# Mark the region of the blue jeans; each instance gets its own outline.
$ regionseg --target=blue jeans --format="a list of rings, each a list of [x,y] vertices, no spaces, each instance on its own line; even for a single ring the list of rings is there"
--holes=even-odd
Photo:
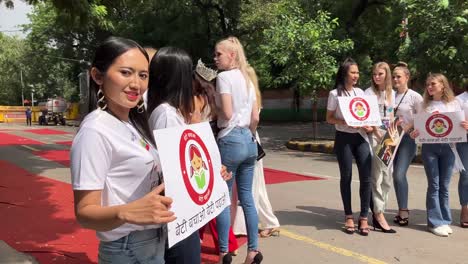
[[[258,217],[254,202],[252,191],[252,187],[254,170],[257,154],[257,145],[254,137],[249,129],[236,127],[225,136],[218,140],[218,144],[222,160],[222,164],[226,166],[228,171],[232,172],[232,178],[227,183],[230,194],[232,197],[232,191],[233,181],[236,181],[239,199],[244,212],[245,221],[247,229],[248,241],[248,250],[257,250],[258,244]],[[220,252],[228,252],[228,239],[230,224],[230,207],[226,207],[223,211],[217,218],[217,229],[219,237],[219,246]]]
[[[352,163],[352,159],[354,155],[358,169],[360,184],[359,190],[361,202],[361,208],[360,217],[367,218],[369,209],[371,205],[371,167],[372,161],[369,144],[366,141],[359,133],[349,133],[338,131],[336,131],[335,144],[335,151],[339,165],[340,173],[340,189],[342,200],[344,207],[345,215],[352,215],[351,198]]]
[[[428,185],[426,197],[427,219],[428,225],[430,227],[436,227],[450,224],[452,220],[449,204],[449,185],[453,170],[455,158],[453,152],[448,144],[422,144],[422,158],[428,182]]]
[[[461,206],[468,205],[468,145],[467,141],[462,143],[457,143],[457,150],[461,160],[462,160],[465,170],[461,172],[460,173],[460,177],[458,185],[458,189],[460,202]]]
[[[98,262],[104,264],[165,264],[164,255],[166,235],[166,230],[162,228],[157,229],[151,229],[140,231],[133,231],[128,235],[117,240],[107,242],[102,240],[99,245],[99,249]]]
[[[176,244],[172,247],[170,249],[166,249],[165,254],[165,260],[167,264],[201,264],[201,248],[199,232],[197,231],[188,237]]]
[[[393,173],[393,179],[396,196],[399,209],[408,209],[408,188],[407,173],[409,166],[416,154],[416,145],[415,140],[411,138],[408,134],[404,134],[404,135],[398,148],[393,164],[394,168]]]

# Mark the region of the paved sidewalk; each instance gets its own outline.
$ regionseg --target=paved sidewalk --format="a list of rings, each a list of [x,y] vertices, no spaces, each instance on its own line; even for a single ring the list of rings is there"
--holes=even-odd
[[[313,122],[307,123],[291,123],[286,126],[281,126],[282,129],[286,129],[284,133],[292,136],[285,142],[285,146],[289,149],[293,150],[297,150],[307,152],[316,152],[320,153],[333,154],[335,129],[331,125],[324,123],[319,123],[317,126],[317,135],[315,140],[311,135],[313,130]],[[418,146],[417,154],[413,162],[418,163],[422,163],[420,152],[420,146]],[[295,132],[298,128],[302,131],[298,134],[303,136],[295,137],[296,133]],[[272,126],[278,126],[273,124],[269,124]]]

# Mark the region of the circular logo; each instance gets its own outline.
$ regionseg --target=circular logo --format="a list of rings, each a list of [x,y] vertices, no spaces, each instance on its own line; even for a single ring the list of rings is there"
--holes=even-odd
[[[356,119],[360,121],[364,121],[368,118],[370,114],[370,110],[369,105],[365,99],[359,97],[355,97],[350,101],[349,105],[349,109],[351,113],[352,116]]]
[[[207,149],[204,143],[198,135],[194,131],[187,129],[182,133],[179,146],[180,163],[184,184],[191,198],[196,204],[201,205],[205,204],[211,196],[214,183],[213,167],[211,158]]]
[[[425,127],[428,134],[434,137],[443,137],[447,136],[451,132],[453,128],[453,124],[450,118],[445,115],[441,114],[435,114],[428,118],[426,122]]]

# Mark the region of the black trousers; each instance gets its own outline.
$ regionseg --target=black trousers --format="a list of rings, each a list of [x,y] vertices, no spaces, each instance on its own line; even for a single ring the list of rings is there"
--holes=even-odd
[[[179,242],[169,249],[166,249],[165,254],[165,258],[166,264],[201,264],[201,248],[199,232],[197,231],[185,239]]]
[[[371,156],[369,144],[367,142],[359,133],[349,133],[338,131],[337,130],[335,138],[335,147],[334,147],[340,170],[340,191],[344,207],[345,215],[352,215],[351,198],[352,164],[353,157],[355,158],[359,174],[360,185],[359,189],[361,210],[360,213],[360,217],[367,218],[371,201]]]

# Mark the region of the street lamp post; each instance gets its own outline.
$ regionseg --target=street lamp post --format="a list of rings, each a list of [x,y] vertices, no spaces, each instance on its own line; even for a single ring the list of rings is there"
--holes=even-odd
[[[35,106],[34,105],[34,85],[30,84],[27,86],[31,87],[31,107]]]
[[[21,68],[20,73],[21,82],[22,94],[21,92],[22,98],[22,105],[24,108],[24,86],[22,73],[22,69]]]

